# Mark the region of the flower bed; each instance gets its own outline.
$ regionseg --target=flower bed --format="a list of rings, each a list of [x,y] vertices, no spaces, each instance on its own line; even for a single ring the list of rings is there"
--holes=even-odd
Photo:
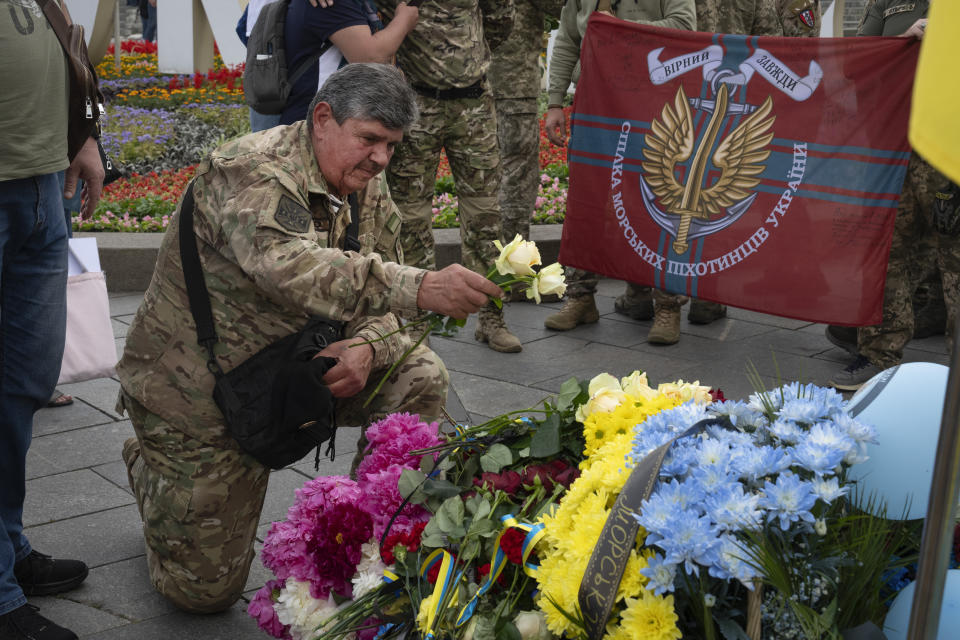
[[[86,231],[164,231],[185,184],[184,171],[191,173],[206,153],[223,141],[249,132],[248,112],[243,100],[242,69],[225,67],[217,55],[214,68],[205,73],[186,75],[161,75],[157,69],[156,44],[126,41],[121,44],[121,67],[115,68],[112,45],[103,61],[97,66],[101,88],[108,100],[106,117],[103,121],[105,150],[124,175],[105,189],[104,196],[92,219],[81,223],[75,215],[74,229]],[[540,162],[543,174],[535,208],[530,221],[537,223],[562,223],[565,210],[567,185],[566,149],[551,146],[544,135],[542,118]],[[456,192],[448,161],[443,154],[438,169],[433,207],[435,228],[459,227]]]

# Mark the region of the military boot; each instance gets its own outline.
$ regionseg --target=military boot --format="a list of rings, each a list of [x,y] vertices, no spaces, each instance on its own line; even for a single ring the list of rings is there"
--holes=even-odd
[[[522,351],[522,345],[518,338],[507,328],[503,318],[502,310],[491,303],[481,309],[479,313],[477,328],[475,332],[475,339],[482,342],[486,342],[495,351],[506,353],[513,353]]]
[[[692,299],[690,308],[687,317],[688,321],[692,324],[706,325],[727,316],[727,307],[719,303],[696,299]]]
[[[651,287],[647,286],[642,286],[627,282],[625,293],[621,295],[615,300],[614,307],[616,312],[636,320],[648,320],[654,317],[654,307]]]
[[[578,325],[596,323],[599,319],[599,314],[592,294],[577,296],[567,296],[560,311],[547,317],[544,323],[545,327],[559,331],[565,331],[573,329]]]
[[[655,311],[653,324],[648,333],[647,339],[649,344],[666,345],[671,345],[677,343],[680,337],[680,324],[681,320],[680,311],[680,305],[676,304],[658,304],[655,305]]]

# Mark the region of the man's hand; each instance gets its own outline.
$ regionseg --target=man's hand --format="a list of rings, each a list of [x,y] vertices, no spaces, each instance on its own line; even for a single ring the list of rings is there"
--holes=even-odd
[[[565,115],[562,108],[558,107],[552,107],[547,110],[545,121],[545,128],[547,136],[551,143],[558,146],[563,146],[566,141],[566,128]]]
[[[491,281],[459,264],[452,264],[439,271],[428,272],[422,280],[417,297],[417,304],[419,308],[460,319],[465,318],[487,304],[489,298],[502,298],[502,289]]]
[[[913,37],[919,40],[923,39],[928,20],[925,18],[920,18],[906,31],[899,37]]]
[[[335,0],[309,0],[310,4],[314,7],[318,7],[327,8],[333,5]]]
[[[100,199],[105,173],[97,145],[97,141],[92,137],[88,138],[66,171],[63,194],[65,198],[72,198],[75,194],[78,178],[83,179],[84,183],[80,213],[82,219],[90,219]]]
[[[316,357],[323,356],[337,359],[338,363],[334,366],[324,375],[323,380],[330,390],[333,396],[337,398],[345,398],[354,396],[365,388],[371,370],[374,356],[372,346],[368,344],[351,348],[352,344],[366,342],[361,338],[354,338],[336,342],[328,346],[318,353]]]

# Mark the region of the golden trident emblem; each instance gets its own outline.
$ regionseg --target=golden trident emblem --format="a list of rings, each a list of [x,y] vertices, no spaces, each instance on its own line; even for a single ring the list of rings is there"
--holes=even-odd
[[[773,138],[772,125],[777,117],[769,116],[772,110],[772,100],[769,95],[762,105],[742,121],[718,146],[712,157],[712,163],[721,170],[721,177],[712,185],[703,189],[703,179],[707,169],[709,154],[717,139],[728,109],[728,87],[721,82],[712,115],[688,170],[686,183],[681,185],[675,175],[676,165],[687,160],[693,152],[695,135],[690,104],[682,88],[678,88],[673,107],[668,103],[664,105],[660,120],[653,119],[650,132],[646,134],[642,165],[646,173],[646,181],[669,214],[681,216],[672,247],[677,254],[682,254],[690,248],[687,239],[693,217],[705,220],[751,195],[749,191],[758,184],[770,151],[766,148]]]

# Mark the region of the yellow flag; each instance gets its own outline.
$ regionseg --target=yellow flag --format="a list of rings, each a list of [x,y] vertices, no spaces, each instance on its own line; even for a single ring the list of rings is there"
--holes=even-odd
[[[915,150],[954,182],[960,183],[960,85],[954,78],[956,61],[960,58],[960,0],[940,0],[931,3],[928,25],[922,43],[914,89],[909,132],[909,139]]]

